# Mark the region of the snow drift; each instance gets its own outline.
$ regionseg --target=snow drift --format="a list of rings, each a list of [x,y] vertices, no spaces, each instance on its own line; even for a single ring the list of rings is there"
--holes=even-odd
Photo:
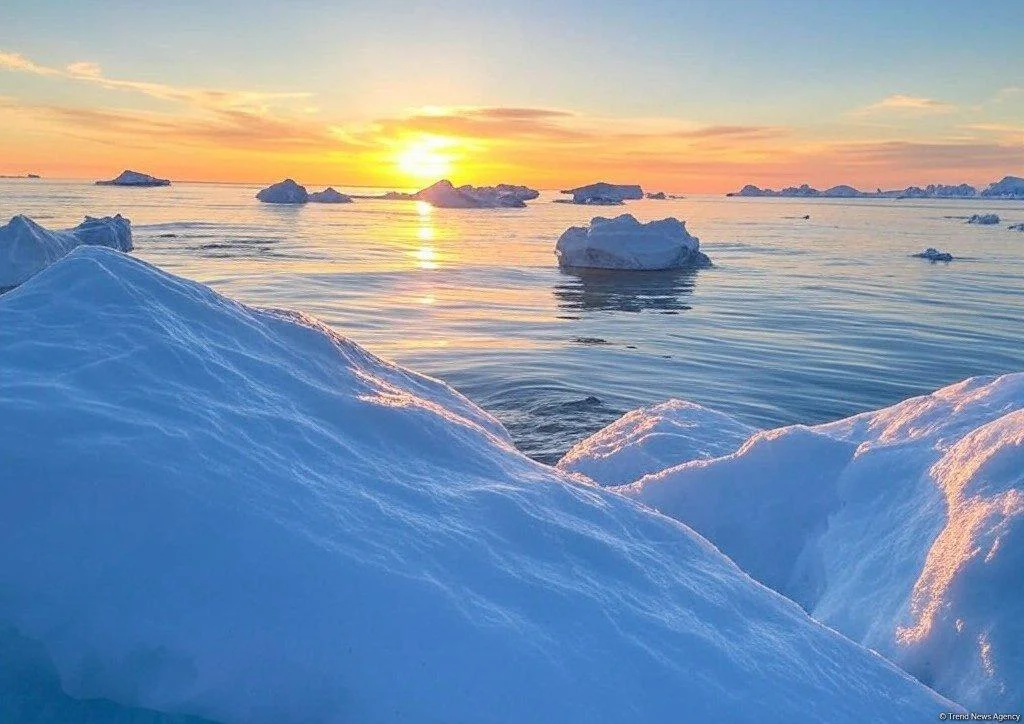
[[[156,186],[169,186],[171,182],[167,179],[158,178],[147,174],[130,170],[126,170],[114,179],[108,180],[95,181],[95,185],[133,186],[137,187]]]
[[[499,424],[449,387],[381,361],[313,319],[295,313],[251,308],[111,250],[83,246],[0,300],[0,414],[7,424],[0,442],[0,622],[45,646],[68,694],[233,722],[447,721],[622,722],[717,719],[724,709],[737,721],[926,721],[951,705],[885,661],[811,620],[796,605],[758,585],[692,531],[625,498],[573,480],[516,452]]]
[[[1018,711],[1024,701],[1024,501],[1024,373],[998,377],[974,378],[889,408],[816,427],[790,427],[756,433],[735,452],[714,460],[692,460],[691,445],[681,445],[678,464],[616,489],[692,526],[755,578],[799,603],[815,618],[890,658],[929,686],[973,710]],[[605,432],[600,434],[565,466],[589,471],[598,479],[615,479],[621,466]],[[626,464],[644,449],[622,444]],[[729,447],[736,437],[728,431],[721,441]],[[630,424],[643,427],[643,410]],[[656,449],[659,461],[668,457],[665,449]]]
[[[307,190],[292,179],[286,179],[259,191],[255,196],[259,201],[267,203],[284,204],[303,204],[309,201]]]
[[[113,217],[96,218],[87,216],[83,222],[72,229],[60,231],[48,230],[24,215],[16,215],[5,225],[0,227],[0,290],[16,286],[64,256],[80,244],[105,246],[124,251],[131,251],[133,247],[130,221],[119,214]]]
[[[624,214],[614,218],[594,217],[588,227],[569,227],[558,240],[554,249],[561,267],[642,270],[659,270],[688,267],[706,266],[710,264],[708,257],[699,251],[699,239],[687,233],[684,223],[672,217],[643,224],[630,214]]]

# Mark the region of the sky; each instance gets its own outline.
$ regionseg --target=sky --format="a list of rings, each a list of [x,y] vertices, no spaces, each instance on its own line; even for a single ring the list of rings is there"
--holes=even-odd
[[[866,189],[967,182],[980,186],[1009,174],[1024,176],[1024,1],[997,0],[963,3],[908,0],[845,2],[822,0],[531,1],[253,0],[176,0],[173,4],[133,0],[0,0],[0,174],[39,173],[49,177],[109,178],[127,167],[178,180],[267,182],[289,176],[308,184],[420,187],[444,175],[459,183],[513,182],[551,189],[605,179],[675,192],[725,192],[748,183],[776,187],[805,182],[824,187],[845,182]]]

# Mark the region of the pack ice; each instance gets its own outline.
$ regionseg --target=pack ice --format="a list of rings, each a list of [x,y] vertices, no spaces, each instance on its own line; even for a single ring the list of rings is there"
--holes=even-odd
[[[799,603],[817,619],[886,656],[935,690],[975,711],[1019,711],[1024,701],[1024,468],[1024,372],[1000,377],[976,377],[882,410],[815,427],[797,426],[759,432],[739,444],[735,424],[690,425],[690,439],[678,444],[675,463],[616,490],[680,520],[702,534],[753,577]],[[587,473],[604,484],[620,483],[623,471],[647,471],[646,457],[663,463],[671,457],[671,440],[644,437],[637,432],[662,425],[654,408],[633,413],[576,447],[558,466]],[[712,449],[716,444],[735,450],[717,459],[698,459],[694,447]]]
[[[382,361],[315,320],[293,312],[251,308],[106,248],[82,247],[0,299],[0,417],[5,423],[0,449],[0,623],[44,648],[67,694],[233,723],[450,721],[622,722],[730,719],[751,722],[931,720],[954,706],[881,658],[811,620],[798,606],[756,583],[693,531],[630,500],[528,459],[514,450],[500,424],[446,385]]]

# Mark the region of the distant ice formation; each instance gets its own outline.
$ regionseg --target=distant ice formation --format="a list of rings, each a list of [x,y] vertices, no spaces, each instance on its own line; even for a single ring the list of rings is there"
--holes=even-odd
[[[926,684],[975,711],[1016,710],[1024,698],[1024,599],[1020,594],[1024,552],[1024,372],[1000,377],[976,377],[888,408],[815,427],[796,426],[758,432],[731,453],[715,459],[694,459],[692,440],[681,436],[675,463],[616,490],[694,527],[753,577],[802,605],[813,617],[892,660]],[[587,471],[598,480],[614,480],[637,459],[670,461],[672,439],[615,434],[615,427],[639,430],[661,424],[656,408],[636,412],[577,446],[562,466]],[[713,424],[698,429],[702,447],[716,442]],[[726,450],[736,444],[736,428],[727,428],[719,441]]]
[[[571,202],[577,204],[610,205],[619,204],[626,200],[638,200],[644,198],[644,194],[640,185],[618,184],[611,184],[604,181],[571,189],[564,190],[560,193],[572,195]]]
[[[849,185],[840,185],[821,191],[806,184],[786,188],[779,191],[747,184],[738,191],[727,194],[727,196],[750,197],[819,197],[842,198],[886,198],[909,199],[944,198],[974,198],[978,197],[1015,199],[1024,198],[1024,179],[1012,176],[1005,176],[1001,181],[993,183],[981,191],[966,183],[955,185],[931,184],[924,187],[912,186],[903,189],[868,192],[861,191]]]
[[[652,200],[666,200],[668,197],[664,191],[657,192],[651,192],[645,194],[645,198]]]
[[[485,187],[477,187],[467,184],[456,188],[449,180],[443,179],[415,193],[390,191],[377,198],[387,200],[414,200],[425,201],[438,208],[525,208],[525,202],[537,198],[539,191],[528,187],[507,184]]]
[[[13,661],[26,676],[0,676],[0,700],[9,701],[37,683],[36,669],[55,670],[67,695],[235,724],[378,722],[668,722],[680,720],[883,722],[930,721],[943,711],[960,710],[874,654],[809,619],[799,607],[756,583],[692,530],[625,497],[533,461],[516,451],[499,423],[445,384],[385,362],[311,318],[292,312],[251,308],[108,248],[82,247],[0,299],[0,418],[5,421],[0,443],[0,630],[37,642],[38,659]],[[777,509],[751,506],[732,518],[735,529],[762,532]],[[782,522],[761,550],[784,557],[804,528]],[[759,472],[725,507],[754,501],[766,483]],[[853,592],[862,616],[874,616],[886,603],[866,598],[866,585]],[[782,505],[803,511],[827,493],[813,490]],[[932,507],[899,509],[911,527]],[[967,527],[990,519],[976,515],[956,518]],[[967,617],[964,637],[975,636],[976,617]],[[945,673],[945,657],[933,657],[937,675]],[[1021,601],[1016,586],[998,599]],[[976,449],[1000,438],[993,428]],[[1021,624],[1002,620],[1011,635]]]
[[[0,227],[0,290],[7,289],[21,284],[35,274],[63,257],[80,244],[105,246],[122,251],[131,251],[133,247],[130,220],[119,215],[112,217],[95,218],[87,216],[81,224],[69,230],[50,231],[26,216],[16,215],[5,225]]]
[[[945,262],[952,261],[954,257],[952,254],[946,252],[942,252],[932,247],[928,247],[922,252],[912,255],[914,257],[926,259],[932,261],[941,261]]]
[[[685,223],[672,217],[643,224],[629,213],[614,218],[594,217],[588,227],[570,227],[558,239],[555,250],[560,266],[566,267],[635,270],[654,270],[706,266],[710,264],[708,257],[699,251],[699,239],[686,232]]]
[[[987,214],[975,214],[970,216],[967,220],[967,224],[990,225],[1000,224],[1000,217],[996,214],[989,213]]]
[[[1008,230],[1019,231],[1024,232],[1024,223],[1017,223],[1019,224],[1014,224],[1007,226]]]
[[[1013,176],[1006,176],[1001,181],[993,183],[981,192],[982,196],[992,198],[1024,199],[1024,178]]]
[[[313,192],[308,194],[308,201],[314,203],[348,203],[352,201],[351,197],[336,191],[333,187],[329,187],[321,192]]]
[[[255,195],[260,202],[279,204],[303,204],[309,201],[309,196],[305,188],[289,178],[261,190]]]
[[[95,181],[96,185],[137,186],[137,187],[154,186],[169,186],[171,182],[167,179],[157,178],[151,175],[130,170],[125,170],[120,175],[113,179],[109,180]]]

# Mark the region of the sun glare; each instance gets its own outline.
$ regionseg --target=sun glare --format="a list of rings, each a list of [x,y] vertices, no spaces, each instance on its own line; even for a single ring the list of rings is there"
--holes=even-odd
[[[453,141],[440,137],[429,136],[413,139],[398,151],[396,158],[397,167],[402,174],[418,181],[435,181],[450,175],[453,165],[453,156],[444,150],[453,146]]]

